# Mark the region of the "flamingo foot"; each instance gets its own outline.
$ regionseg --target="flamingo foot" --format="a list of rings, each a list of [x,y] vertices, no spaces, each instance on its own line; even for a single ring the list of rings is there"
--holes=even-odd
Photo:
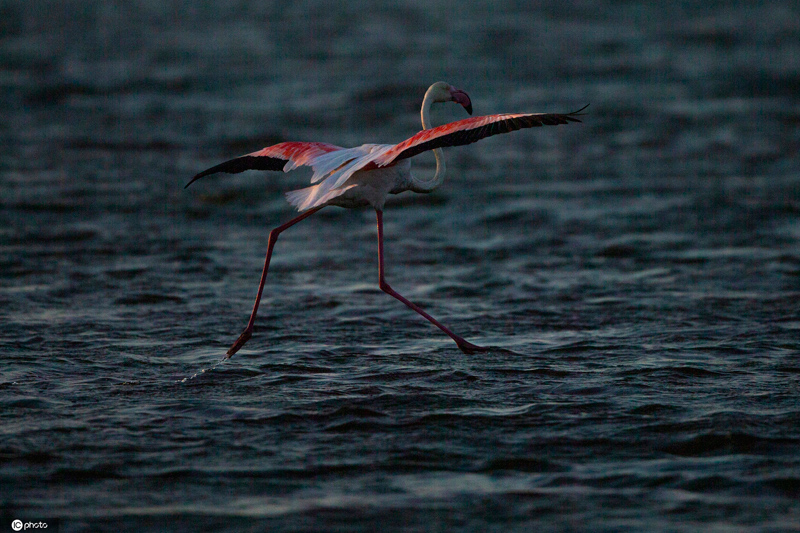
[[[468,354],[473,354],[477,352],[486,352],[490,350],[490,348],[476,345],[462,339],[456,342],[459,348],[463,353]]]
[[[236,341],[226,353],[226,358],[230,358],[232,356],[241,349],[244,344],[251,338],[252,334],[252,329],[246,328]]]

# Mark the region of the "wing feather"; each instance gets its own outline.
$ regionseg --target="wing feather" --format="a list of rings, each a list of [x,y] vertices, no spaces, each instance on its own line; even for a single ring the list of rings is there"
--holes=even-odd
[[[577,117],[585,107],[575,112],[563,114],[548,113],[528,114],[500,114],[468,118],[423,131],[404,141],[377,157],[374,161],[379,167],[387,166],[429,150],[440,148],[470,144],[487,137],[510,132],[525,128],[565,124],[572,122],[581,122]]]
[[[228,173],[238,173],[248,170],[262,170],[283,171],[287,172],[301,166],[312,166],[317,158],[330,152],[342,150],[342,148],[331,144],[316,142],[283,142],[252,153],[229,160],[208,169],[194,176],[185,187],[189,186],[195,181],[205,176],[221,172]]]
[[[423,152],[439,148],[470,144],[487,137],[527,128],[581,122],[577,117],[587,106],[577,111],[564,114],[547,113],[529,114],[500,114],[469,118],[422,131],[407,140],[395,145],[364,145],[360,147],[345,149],[331,144],[316,142],[284,142],[224,162],[195,175],[186,186],[203,177],[220,172],[229,173],[238,173],[248,170],[267,170],[287,172],[301,166],[311,166],[315,171],[311,181],[315,183],[324,180],[328,183],[325,191],[343,186],[349,177],[358,170],[389,166]]]

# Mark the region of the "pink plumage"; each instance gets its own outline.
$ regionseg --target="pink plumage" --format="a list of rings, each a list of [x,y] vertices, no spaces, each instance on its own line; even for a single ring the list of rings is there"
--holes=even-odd
[[[287,161],[292,164],[292,168],[283,168],[287,171],[299,166],[310,166],[314,159],[323,154],[342,149],[342,148],[331,144],[316,142],[283,142],[249,154],[249,156],[274,158]]]

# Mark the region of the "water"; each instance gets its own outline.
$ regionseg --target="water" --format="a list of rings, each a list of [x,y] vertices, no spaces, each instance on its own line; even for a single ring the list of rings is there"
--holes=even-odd
[[[0,5],[0,188],[0,496],[2,521],[48,519],[62,531],[143,530],[570,531],[798,530],[800,481],[800,311],[800,14],[795,3],[699,2],[664,7],[612,2],[576,4],[350,2],[335,8],[312,2],[273,5],[267,2],[39,2]],[[470,93],[477,114],[517,111],[570,111],[591,103],[583,124],[516,132],[446,151],[449,176],[433,196],[395,196],[385,208],[387,277],[393,286],[470,341],[498,347],[486,354],[463,355],[447,337],[378,289],[374,213],[327,208],[281,235],[254,335],[238,355],[218,364],[247,321],[271,228],[294,216],[281,194],[306,185],[307,174],[245,174],[207,178],[184,190],[190,176],[220,161],[284,140],[317,140],[342,145],[400,141],[418,131],[418,104],[427,85],[442,78]],[[464,117],[455,105],[435,110],[436,123]],[[424,154],[413,161],[418,173],[433,172],[433,157]]]

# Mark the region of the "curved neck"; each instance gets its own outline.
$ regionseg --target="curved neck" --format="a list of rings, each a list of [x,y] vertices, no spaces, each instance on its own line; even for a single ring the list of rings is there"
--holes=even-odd
[[[442,150],[439,148],[433,150],[434,155],[436,162],[436,171],[432,179],[426,180],[421,180],[412,175],[411,179],[412,183],[410,190],[419,193],[428,193],[439,187],[444,180],[446,172],[446,167]],[[431,128],[430,117],[430,109],[433,102],[432,92],[430,88],[426,93],[422,103],[421,114],[421,121],[423,130]]]

